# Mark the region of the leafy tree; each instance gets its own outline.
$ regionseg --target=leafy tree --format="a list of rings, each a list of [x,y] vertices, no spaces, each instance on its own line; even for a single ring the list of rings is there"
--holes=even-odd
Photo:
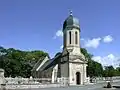
[[[106,77],[111,77],[115,76],[115,68],[114,70],[113,66],[105,66],[104,75]]]
[[[120,66],[115,69],[115,74],[116,76],[120,76]]]
[[[5,71],[5,76],[7,77],[11,76],[14,77],[19,76],[26,77],[30,77],[31,75],[31,70],[35,64],[40,58],[44,58],[45,56],[49,56],[48,53],[38,50],[30,51],[25,51],[17,50],[13,48],[5,49],[4,47],[0,47],[0,68],[3,68]],[[82,53],[88,61],[87,74],[88,76],[92,77],[99,76],[103,76],[101,75],[108,77],[106,76],[111,76],[116,75],[116,76],[120,75],[120,67],[119,67],[115,69],[111,66],[106,67],[104,71],[103,70],[102,65],[99,63],[93,60],[92,59],[93,55],[87,52],[88,51],[84,48],[81,48],[81,51]]]
[[[19,76],[26,77],[30,77],[31,73],[31,70],[36,62],[41,58],[46,57],[44,56],[49,56],[48,53],[41,51],[37,50],[33,51],[25,51],[17,50],[13,48],[6,49],[2,47],[0,47],[0,68],[3,68],[5,71],[5,76],[7,77],[11,76],[14,77]]]
[[[85,48],[81,48],[81,51],[82,53],[88,61],[87,74],[87,75],[91,77],[91,78],[97,76],[102,76],[103,70],[103,68],[101,64],[93,60],[92,59],[93,55],[90,54],[90,52],[89,54]]]

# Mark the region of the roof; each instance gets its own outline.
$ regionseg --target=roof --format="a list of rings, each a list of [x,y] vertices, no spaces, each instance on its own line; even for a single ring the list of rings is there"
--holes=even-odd
[[[45,69],[46,65],[47,67],[50,62],[50,60],[48,60],[43,64],[45,65],[42,65],[39,69],[39,71],[44,71],[44,67]]]
[[[63,26],[63,30],[66,30],[66,28],[74,28],[80,29],[79,24],[80,26],[79,22],[79,18],[78,20],[75,16],[74,18],[73,15],[69,15],[65,21],[64,22]],[[67,30],[68,30],[69,29],[67,29]]]
[[[44,64],[48,59],[49,61],[49,57],[47,55],[46,57],[40,58],[36,64],[34,66],[32,70],[32,71],[36,70],[42,66],[42,64]]]
[[[32,71],[36,70],[34,71],[43,71],[48,69],[49,68],[55,67],[54,66],[59,63],[57,62],[60,60],[60,56],[63,55],[59,52],[60,53],[57,53],[53,59],[48,58],[50,57],[46,57],[42,60],[40,59],[35,65],[32,70]]]
[[[47,66],[43,69],[46,70],[51,67],[53,67],[57,64],[58,64],[61,57],[62,53],[61,54],[60,52],[56,54],[54,58],[50,60],[50,62],[46,65]]]

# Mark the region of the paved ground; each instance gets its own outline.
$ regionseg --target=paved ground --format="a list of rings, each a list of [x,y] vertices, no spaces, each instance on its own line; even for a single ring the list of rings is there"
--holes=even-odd
[[[106,84],[94,84],[96,85],[92,85],[82,86],[76,86],[66,87],[54,88],[42,89],[38,89],[41,90],[109,90],[111,89],[106,89],[102,87]],[[120,88],[118,89],[113,89],[116,90],[120,90]],[[119,83],[120,83],[120,82],[119,81]],[[115,83],[114,82],[114,84],[115,84]],[[117,83],[116,82],[116,84],[117,84]],[[35,90],[35,89],[34,88],[34,90]]]
[[[42,88],[41,89],[39,88],[39,89],[26,89],[26,90],[111,90],[111,89],[106,89],[102,87],[106,85],[106,83],[101,83],[102,84],[86,85],[86,86],[54,87],[54,88]],[[112,83],[112,85],[120,85],[120,82]],[[114,89],[114,90],[120,90],[120,88],[119,89]],[[113,90],[113,89],[112,90]]]

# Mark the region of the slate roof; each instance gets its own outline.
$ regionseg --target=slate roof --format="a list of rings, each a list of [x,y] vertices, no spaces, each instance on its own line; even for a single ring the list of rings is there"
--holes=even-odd
[[[63,30],[66,30],[66,28],[75,28],[80,29],[79,24],[80,26],[79,21],[80,20],[74,17],[72,16],[74,15],[69,15],[65,21],[64,22],[63,26]]]
[[[59,61],[62,54],[61,53],[57,53],[53,59],[48,58],[50,59],[48,60],[40,67],[38,71],[43,71],[48,69],[49,68],[53,68],[57,63],[58,65],[58,59]],[[41,64],[45,59],[45,58],[41,60],[42,59],[40,59],[33,68],[32,70],[36,70]]]
[[[37,69],[39,67],[46,57],[42,57],[44,58],[40,58],[36,64],[34,66],[32,70],[33,71]]]
[[[48,65],[45,65],[47,66],[43,69],[45,70],[51,67],[53,67],[57,64],[58,64],[61,57],[62,53],[57,53],[53,59],[49,61],[51,62],[48,63]]]

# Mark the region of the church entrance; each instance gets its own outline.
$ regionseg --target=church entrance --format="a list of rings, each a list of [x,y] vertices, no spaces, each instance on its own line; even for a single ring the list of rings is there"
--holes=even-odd
[[[76,84],[79,85],[80,85],[80,83],[81,79],[80,81],[81,77],[80,72],[76,72]]]

